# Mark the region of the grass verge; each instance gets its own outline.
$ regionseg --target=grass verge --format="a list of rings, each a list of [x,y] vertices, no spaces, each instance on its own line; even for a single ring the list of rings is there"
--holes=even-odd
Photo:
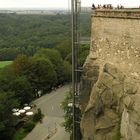
[[[9,65],[14,61],[0,61],[0,68],[4,68],[5,66]]]

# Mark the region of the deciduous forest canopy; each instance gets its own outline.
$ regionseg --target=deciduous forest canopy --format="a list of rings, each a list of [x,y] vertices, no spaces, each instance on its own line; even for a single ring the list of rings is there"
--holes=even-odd
[[[5,61],[9,63],[9,65],[0,69],[0,139],[5,140],[16,140],[14,135],[16,131],[15,125],[16,118],[12,114],[12,109],[16,107],[23,107],[24,103],[29,103],[28,104],[36,98],[36,94],[39,90],[44,94],[48,93],[52,89],[56,87],[61,84],[71,81],[71,46],[70,35],[71,37],[70,15],[59,15],[61,14],[53,15],[27,15],[5,14],[0,14],[0,61]],[[90,16],[82,15],[81,32],[83,36],[89,36],[89,31],[90,27],[89,23],[90,19]],[[82,66],[88,53],[89,48],[88,44],[80,46],[79,64]]]
[[[23,54],[32,55],[40,48],[51,48],[56,46],[61,43],[65,40],[69,39],[71,35],[71,26],[70,15],[65,14],[61,15],[62,14],[52,15],[27,15],[7,14],[0,14],[0,60],[10,60],[15,58],[19,54]],[[83,14],[81,18],[82,23],[81,26],[83,36],[89,36],[89,31],[90,27],[89,24],[90,16]]]

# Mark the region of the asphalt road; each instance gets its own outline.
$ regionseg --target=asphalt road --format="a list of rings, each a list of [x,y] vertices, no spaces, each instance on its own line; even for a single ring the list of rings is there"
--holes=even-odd
[[[42,112],[45,116],[41,124],[39,122],[36,126],[32,131],[32,132],[27,135],[24,139],[25,140],[45,140],[48,135],[49,134],[53,132],[54,132],[55,128],[57,128],[57,132],[49,139],[52,140],[69,140],[69,134],[65,132],[64,128],[60,126],[64,120],[63,117],[64,113],[62,109],[61,110],[60,105],[63,100],[68,92],[70,88],[70,85],[66,85],[60,88],[55,91],[53,91],[49,94],[45,95],[38,99],[34,101],[38,108],[41,108]]]

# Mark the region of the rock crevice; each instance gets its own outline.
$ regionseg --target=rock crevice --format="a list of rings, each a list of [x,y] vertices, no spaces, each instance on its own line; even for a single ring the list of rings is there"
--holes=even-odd
[[[96,81],[94,81],[90,88],[89,98],[86,103],[85,108],[82,109],[83,116],[81,122],[81,131],[83,136],[83,140],[121,140],[119,139],[126,140],[139,140],[140,138],[140,93],[137,85],[131,83],[130,79],[122,72],[115,66],[109,63],[105,63],[103,67],[99,67],[98,72],[99,73]],[[92,68],[94,72],[94,67],[92,67]],[[95,74],[93,77],[92,78],[94,79]],[[90,70],[91,72],[91,68],[90,66]]]

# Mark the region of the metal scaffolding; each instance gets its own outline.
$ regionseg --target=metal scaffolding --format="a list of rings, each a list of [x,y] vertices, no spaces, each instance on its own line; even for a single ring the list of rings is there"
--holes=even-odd
[[[71,16],[72,34],[72,84],[73,102],[73,121],[73,140],[80,140],[79,136],[80,122],[79,123],[81,115],[80,117],[80,115],[79,102],[79,85],[80,77],[82,70],[82,69],[79,64],[78,61],[79,56],[79,52],[80,44],[89,44],[90,42],[88,37],[80,37],[81,33],[80,32],[80,20],[81,4],[81,0],[71,0]]]
[[[71,19],[72,23],[72,85],[73,101],[73,140],[78,140],[78,135],[76,134],[78,134],[77,130],[78,132],[77,123],[77,117],[78,113],[76,107],[77,104],[76,99],[77,96],[79,91],[78,85],[79,81],[79,72],[78,57],[79,53],[80,39],[80,17],[81,1],[79,0],[71,0],[71,9],[72,21]]]

